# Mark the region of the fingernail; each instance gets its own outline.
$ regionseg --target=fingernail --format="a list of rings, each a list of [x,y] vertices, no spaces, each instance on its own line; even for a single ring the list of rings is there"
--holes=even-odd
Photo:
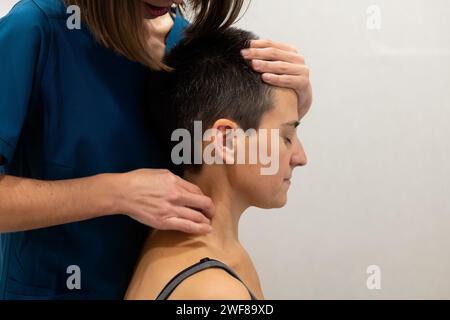
[[[241,54],[245,57],[248,57],[250,54],[250,50],[246,49],[242,49],[244,50],[241,50]]]
[[[261,66],[261,62],[258,60],[253,60],[253,62],[252,62],[254,67],[257,68]]]

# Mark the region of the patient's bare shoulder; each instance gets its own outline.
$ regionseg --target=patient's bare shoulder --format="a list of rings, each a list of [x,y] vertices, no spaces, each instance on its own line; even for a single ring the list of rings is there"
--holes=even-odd
[[[168,300],[251,300],[251,297],[245,285],[224,270],[215,268],[216,269],[207,269],[193,275],[182,282],[170,296]]]

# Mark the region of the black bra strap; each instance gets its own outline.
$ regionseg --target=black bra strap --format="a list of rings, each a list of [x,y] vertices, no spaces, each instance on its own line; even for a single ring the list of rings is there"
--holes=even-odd
[[[252,300],[257,300],[257,298],[233,270],[223,263],[213,259],[205,258],[196,264],[192,266],[187,268],[176,275],[164,288],[155,300],[165,300],[171,295],[178,285],[186,279],[194,274],[209,268],[221,268],[227,272],[245,285],[250,295]]]

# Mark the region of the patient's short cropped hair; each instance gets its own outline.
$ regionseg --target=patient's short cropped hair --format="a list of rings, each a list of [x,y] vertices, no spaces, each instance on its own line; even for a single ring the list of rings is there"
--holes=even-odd
[[[223,30],[182,40],[170,53],[165,59],[165,63],[174,69],[170,72],[159,72],[150,85],[150,105],[160,127],[170,128],[170,131],[180,128],[188,129],[193,136],[194,121],[202,121],[203,129],[209,129],[217,119],[225,118],[235,121],[243,130],[258,129],[263,114],[272,108],[272,102],[271,87],[263,82],[260,73],[254,71],[249,63],[241,54],[241,50],[250,46],[250,41],[258,38],[253,33],[235,28],[228,28]],[[170,141],[170,132],[166,132],[165,139]]]

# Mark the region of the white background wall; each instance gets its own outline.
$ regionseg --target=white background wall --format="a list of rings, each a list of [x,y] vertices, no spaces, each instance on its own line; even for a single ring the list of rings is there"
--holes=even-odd
[[[450,36],[450,2],[446,0],[277,0],[254,0],[249,10],[238,25],[256,32],[262,37],[292,43],[305,55],[312,72],[315,100],[311,113],[305,118],[299,133],[309,157],[309,166],[297,170],[290,194],[289,205],[281,210],[267,211],[252,209],[244,215],[240,232],[242,240],[254,258],[267,298],[280,299],[334,299],[450,298]],[[382,273],[381,290],[368,290],[366,286],[366,267],[378,264]],[[368,17],[366,10],[371,5],[378,5],[381,10],[381,30],[369,30],[366,24]],[[5,14],[15,1],[1,0],[0,15]]]
[[[19,2],[16,0],[2,0],[0,4],[0,17],[5,15],[16,2]]]
[[[309,156],[309,165],[297,171],[287,207],[276,212],[253,210],[243,219],[242,239],[248,246],[258,268],[268,298],[349,298],[372,299],[386,298],[450,298],[450,36],[450,2],[446,0],[281,0],[275,1],[255,0],[240,25],[267,37],[295,44],[306,57],[312,72],[315,100],[311,114],[305,119],[299,133]],[[366,267],[378,264],[382,273],[382,290],[371,291],[366,288]],[[367,7],[377,4],[381,10],[381,30],[367,29]]]

